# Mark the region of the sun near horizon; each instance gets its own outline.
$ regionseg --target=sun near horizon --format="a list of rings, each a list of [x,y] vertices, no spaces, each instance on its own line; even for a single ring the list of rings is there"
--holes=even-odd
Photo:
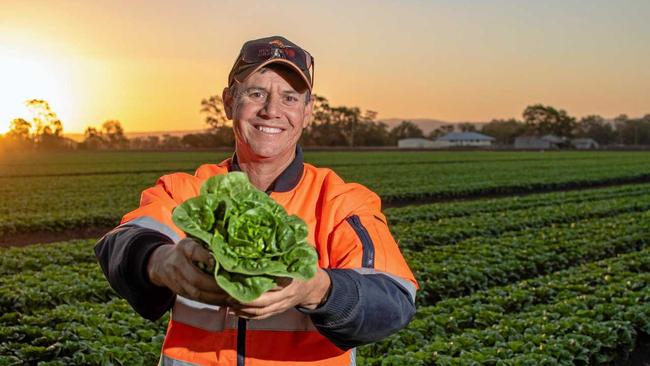
[[[271,7],[263,1],[247,4],[192,1],[183,4],[146,1],[124,4],[109,2],[63,2],[59,7],[45,1],[8,1],[2,3],[8,11],[0,15],[0,134],[7,131],[12,118],[30,118],[25,106],[26,99],[46,99],[64,124],[64,133],[81,133],[88,126],[98,126],[106,120],[119,120],[127,131],[193,130],[207,127],[199,111],[201,99],[221,93],[233,61],[244,41],[278,33],[305,47],[316,57],[315,93],[327,97],[332,105],[354,106],[379,112],[379,118],[427,118],[455,122],[518,117],[527,105],[541,103],[564,109],[576,117],[595,113],[609,119],[621,114],[640,117],[650,112],[650,38],[644,15],[650,13],[650,3],[642,1],[593,1],[587,5],[577,2],[489,1],[393,2],[389,1],[348,3],[281,1]]]

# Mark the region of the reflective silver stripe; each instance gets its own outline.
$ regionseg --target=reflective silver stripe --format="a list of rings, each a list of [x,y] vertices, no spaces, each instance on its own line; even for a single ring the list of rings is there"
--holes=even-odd
[[[185,298],[179,295],[176,299],[172,312],[172,319],[179,322],[208,331],[215,332],[221,331],[225,329],[237,329],[237,317],[228,314],[227,308],[206,304]]]
[[[151,217],[147,216],[143,216],[127,222],[117,227],[132,225],[150,229],[157,231],[167,236],[175,242],[176,244],[180,239],[179,235],[172,229],[168,226]]]
[[[185,298],[178,295],[175,304],[172,310],[172,319],[185,324],[208,331],[215,332],[222,331],[225,329],[237,329],[237,318],[234,314],[230,313],[226,307],[222,307],[206,304]],[[247,330],[266,330],[289,331],[317,331],[308,315],[305,315],[293,308],[281,314],[262,320],[250,320],[247,324]]]
[[[176,360],[167,356],[163,354],[159,363],[159,366],[199,366],[199,365],[180,360]]]
[[[248,330],[268,330],[291,331],[316,331],[316,329],[312,322],[310,317],[300,312],[294,308],[291,308],[283,313],[261,320],[252,320],[248,322]]]
[[[353,348],[350,353],[350,366],[356,366],[356,348]]]
[[[406,289],[409,294],[415,303],[416,289],[414,284],[407,280],[398,276],[385,272],[377,270],[373,268],[354,268],[353,270],[363,275],[375,274],[379,274],[384,275],[390,278],[399,284]]]

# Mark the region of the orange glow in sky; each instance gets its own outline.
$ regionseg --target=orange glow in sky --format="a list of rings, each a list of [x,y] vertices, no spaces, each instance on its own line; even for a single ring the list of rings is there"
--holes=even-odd
[[[595,0],[590,2],[566,1],[386,1],[247,1],[149,1],[127,2],[101,1],[69,1],[57,2],[4,0],[0,14],[0,133],[6,132],[12,118],[29,118],[24,102],[30,98],[46,99],[62,121],[66,132],[81,132],[88,126],[97,126],[109,119],[118,119],[127,131],[196,130],[206,127],[199,112],[201,99],[221,92],[234,59],[244,41],[278,33],[307,48],[316,58],[315,92],[328,98],[333,105],[355,106],[379,112],[379,118],[429,118],[450,121],[485,121],[495,118],[519,117],[527,104],[542,103],[561,108],[578,117],[594,113],[610,119],[622,113],[635,117],[650,113],[650,38],[645,15],[650,13],[650,2],[644,0],[620,2]]]

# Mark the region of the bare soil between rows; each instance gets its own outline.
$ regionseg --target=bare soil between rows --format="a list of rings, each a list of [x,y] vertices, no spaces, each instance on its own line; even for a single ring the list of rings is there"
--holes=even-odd
[[[81,228],[74,228],[61,231],[37,231],[11,234],[0,237],[0,247],[22,247],[34,244],[42,244],[79,239],[98,239],[114,227],[83,227]]]
[[[627,359],[619,358],[614,360],[614,362],[610,365],[617,366],[650,366],[650,335],[642,334],[637,339],[634,351],[632,351]]]

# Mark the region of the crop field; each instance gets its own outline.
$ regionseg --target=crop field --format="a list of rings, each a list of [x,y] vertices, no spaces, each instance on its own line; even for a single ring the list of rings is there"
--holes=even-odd
[[[419,283],[416,317],[407,328],[385,340],[357,349],[357,364],[369,366],[424,365],[641,365],[650,355],[650,152],[305,152],[306,162],[332,168],[345,179],[366,185],[382,196],[390,226]],[[176,171],[193,172],[200,163],[218,162],[229,156],[225,153],[145,153],[105,152],[88,154],[25,154],[0,159],[0,276],[0,365],[156,365],[168,317],[152,322],[142,319],[109,287],[94,257],[93,246],[99,237],[86,235],[89,229],[103,230],[117,225],[122,215],[136,207],[141,190],[154,184],[159,176]]]

